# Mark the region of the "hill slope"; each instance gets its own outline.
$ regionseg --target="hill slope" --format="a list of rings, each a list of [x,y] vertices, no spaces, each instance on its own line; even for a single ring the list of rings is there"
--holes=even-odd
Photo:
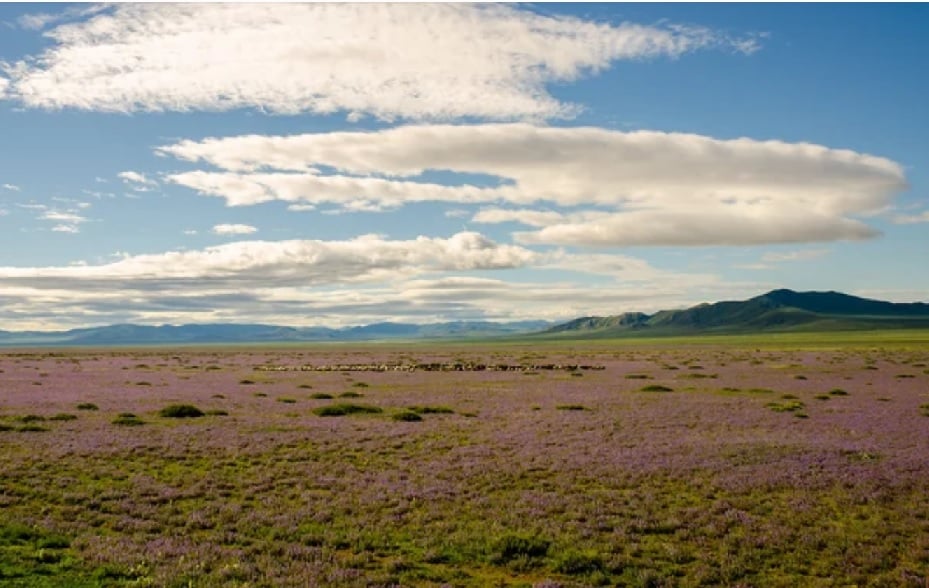
[[[607,337],[643,335],[648,336],[706,333],[730,333],[811,330],[842,330],[888,328],[929,328],[929,303],[896,303],[867,299],[836,292],[797,292],[781,288],[744,301],[729,301],[698,305],[687,309],[661,311],[651,315],[632,313],[606,317],[584,317],[548,329],[542,334],[548,336]]]

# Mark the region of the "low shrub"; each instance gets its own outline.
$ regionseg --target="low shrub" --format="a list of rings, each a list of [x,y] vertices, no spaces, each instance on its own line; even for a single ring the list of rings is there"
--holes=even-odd
[[[288,397],[278,397],[276,401],[287,404],[294,404],[298,401],[296,399]]]
[[[229,414],[228,411],[221,409],[211,409],[211,410],[204,411],[207,416],[226,416]]]
[[[120,413],[117,418],[112,421],[112,424],[123,426],[139,426],[145,424],[145,422],[135,415],[131,413]]]
[[[28,423],[30,424],[25,424],[15,429],[20,432],[44,432],[50,430],[45,427],[32,423]]]
[[[589,410],[588,408],[582,405],[578,404],[568,404],[566,405],[560,405],[556,406],[556,410],[579,411]]]
[[[332,399],[333,395],[332,394],[324,393],[314,393],[309,396],[309,398],[314,399]]]
[[[766,406],[775,412],[797,412],[805,407],[804,403],[796,400],[788,400],[784,402],[776,402],[768,403]]]
[[[836,388],[829,391],[828,394],[834,396],[847,396],[849,393],[845,390],[840,388]]]
[[[164,408],[159,411],[159,416],[170,418],[195,418],[204,416],[204,412],[195,406],[188,404],[173,404]]]
[[[23,423],[42,422],[46,421],[46,417],[39,415],[31,414],[27,414],[17,418],[16,420]]]
[[[374,406],[346,403],[341,403],[315,408],[312,412],[318,416],[326,417],[337,416],[343,416],[355,414],[374,414],[383,412],[382,408]]]
[[[411,422],[416,422],[424,420],[421,415],[415,412],[411,411],[403,411],[392,415],[392,419],[396,421]]]
[[[645,374],[632,373],[630,374],[626,374],[625,377],[627,379],[649,379],[653,378],[649,375]]]
[[[351,391],[347,391],[339,395],[339,397],[344,398],[358,398],[363,396],[362,394],[355,392]]]
[[[419,414],[453,414],[454,410],[448,407],[444,406],[412,406],[407,408],[413,412]]]
[[[97,405],[93,403],[86,402],[80,403],[75,407],[79,410],[95,411],[99,409]]]
[[[49,417],[49,420],[56,421],[69,421],[76,420],[77,416],[72,414],[66,413],[59,413]]]
[[[662,385],[656,384],[652,384],[654,385],[649,385],[642,388],[641,387],[641,391],[646,392],[672,392],[673,390],[672,388]]]

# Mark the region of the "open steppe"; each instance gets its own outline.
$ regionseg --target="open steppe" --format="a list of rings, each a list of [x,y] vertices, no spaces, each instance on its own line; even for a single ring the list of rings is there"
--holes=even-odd
[[[911,335],[781,339],[724,338],[652,341],[269,347],[8,350],[0,353],[0,584],[12,586],[721,586],[925,586],[929,572],[929,340]],[[266,371],[261,366],[429,363],[597,365],[603,370],[440,371]],[[194,405],[205,415],[182,418],[183,410],[160,412],[171,405]]]

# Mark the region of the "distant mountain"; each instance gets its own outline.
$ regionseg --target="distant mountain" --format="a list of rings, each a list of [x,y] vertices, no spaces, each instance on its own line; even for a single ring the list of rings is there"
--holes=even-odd
[[[546,321],[528,321],[501,323],[481,321],[459,321],[453,322],[419,325],[387,322],[339,329],[320,327],[288,327],[254,324],[203,324],[150,326],[126,324],[52,332],[16,332],[0,331],[0,346],[137,345],[203,344],[391,340],[404,339],[437,339],[489,337],[537,332],[552,325]]]
[[[698,305],[687,309],[661,311],[654,314],[632,313],[603,317],[585,317],[554,326],[540,334],[548,336],[609,337],[644,335],[648,336],[779,331],[847,330],[885,328],[929,328],[929,303],[896,303],[867,299],[836,292],[802,292],[780,289],[743,301],[728,301]]]
[[[203,324],[150,326],[126,324],[52,332],[10,332],[0,330],[0,346],[75,346],[219,344],[290,342],[350,342],[388,340],[441,340],[517,336],[521,338],[598,338],[703,334],[724,334],[793,331],[929,328],[929,303],[893,303],[862,298],[836,292],[797,292],[781,288],[747,300],[702,304],[682,310],[667,310],[649,314],[633,312],[603,317],[582,317],[557,325],[544,321],[528,321],[501,323],[482,321],[461,321],[419,325],[387,322],[336,329],[321,327],[290,327],[255,324]]]

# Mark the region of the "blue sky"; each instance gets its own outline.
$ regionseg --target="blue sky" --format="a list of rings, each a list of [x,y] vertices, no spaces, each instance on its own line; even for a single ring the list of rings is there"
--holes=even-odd
[[[0,329],[51,329],[118,323],[256,322],[339,326],[384,321],[566,319],[748,297],[770,289],[837,290],[896,301],[929,300],[925,255],[929,248],[929,115],[926,110],[929,6],[923,5],[616,4],[410,5],[133,5],[1,4],[0,9]]]

